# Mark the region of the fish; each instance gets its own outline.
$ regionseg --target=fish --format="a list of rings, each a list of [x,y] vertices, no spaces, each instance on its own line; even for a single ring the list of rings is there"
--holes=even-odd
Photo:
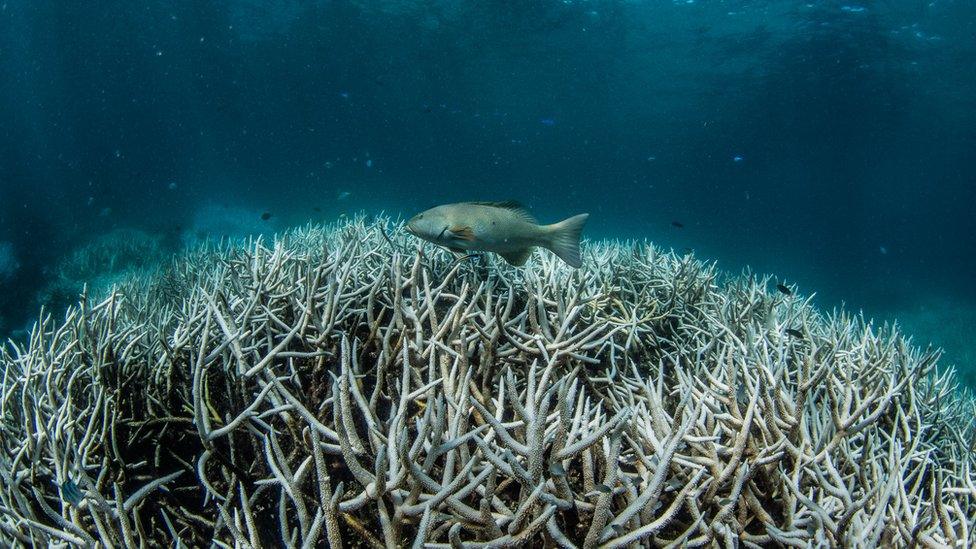
[[[678,221],[673,221],[672,220],[671,225],[677,228],[683,228],[684,226],[684,224]]]
[[[786,334],[795,338],[800,339],[804,339],[803,334],[803,333],[796,329],[790,328],[789,328],[785,330]]]
[[[335,198],[339,201],[342,201],[350,197],[352,192],[348,191],[341,191],[337,193],[337,198]]]
[[[527,261],[536,246],[549,250],[570,266],[578,269],[582,264],[580,249],[580,239],[583,227],[589,216],[586,212],[551,225],[539,225],[535,218],[522,205],[515,201],[497,202],[466,202],[442,205],[429,209],[414,216],[406,223],[406,232],[457,253],[484,251],[496,253],[511,265],[520,266]]]
[[[793,294],[792,290],[784,284],[781,283],[776,286],[778,291],[785,295],[790,296]]]
[[[265,221],[269,220],[272,216],[273,215],[269,212],[265,212],[261,215],[261,219],[264,221]]]
[[[70,479],[61,484],[61,492],[63,500],[77,507],[81,502],[85,496],[75,482]]]
[[[736,389],[736,399],[739,404],[744,404],[748,403],[749,399],[746,389],[745,383],[740,381]]]

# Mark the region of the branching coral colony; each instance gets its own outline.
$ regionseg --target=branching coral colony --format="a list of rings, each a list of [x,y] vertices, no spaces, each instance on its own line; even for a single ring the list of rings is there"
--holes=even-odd
[[[128,281],[105,298],[87,297],[61,321],[42,321],[25,348],[11,344],[3,354],[0,543],[5,546],[347,546],[395,547],[566,546],[958,546],[976,543],[972,400],[957,393],[950,373],[935,370],[936,354],[912,349],[897,333],[839,313],[823,317],[800,298],[766,293],[767,280],[744,276],[720,284],[714,267],[643,244],[590,244],[584,269],[570,270],[547,254],[520,270],[498,263],[454,262],[448,254],[401,239],[389,243],[373,225],[357,220],[295,231],[275,242],[212,246],[182,257],[161,275]]]

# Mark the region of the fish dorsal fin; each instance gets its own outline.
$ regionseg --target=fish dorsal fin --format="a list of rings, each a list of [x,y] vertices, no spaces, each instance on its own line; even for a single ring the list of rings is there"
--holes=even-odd
[[[515,266],[522,266],[531,255],[533,248],[529,246],[528,248],[499,254],[508,263]]]
[[[530,223],[537,224],[538,222],[530,212],[519,202],[515,200],[509,200],[496,202],[488,201],[471,202],[471,204],[486,206],[509,210],[516,214],[521,219]]]

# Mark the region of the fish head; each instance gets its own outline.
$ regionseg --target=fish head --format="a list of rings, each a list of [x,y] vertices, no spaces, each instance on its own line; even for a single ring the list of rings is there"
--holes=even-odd
[[[410,234],[439,245],[451,245],[457,237],[448,229],[453,225],[449,210],[442,206],[438,206],[417,214],[407,221],[406,230]]]

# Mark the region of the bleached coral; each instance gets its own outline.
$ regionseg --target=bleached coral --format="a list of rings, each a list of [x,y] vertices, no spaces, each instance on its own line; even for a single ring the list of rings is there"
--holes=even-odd
[[[909,348],[897,333],[839,313],[823,317],[801,298],[766,293],[766,279],[725,279],[711,266],[640,243],[589,245],[584,268],[573,272],[549,256],[538,256],[522,270],[495,263],[454,262],[447,254],[402,239],[387,242],[376,229],[360,221],[293,231],[272,244],[258,241],[193,251],[159,276],[131,279],[110,294],[71,310],[64,322],[44,321],[25,349],[14,345],[4,352],[0,441],[0,542],[15,546],[110,543],[240,547],[340,545],[458,547],[547,545],[594,547],[735,545],[966,545],[976,541],[967,521],[976,514],[972,443],[973,402],[955,391],[951,372],[936,371],[936,353]],[[69,479],[85,491],[79,505],[64,503],[58,491]]]

